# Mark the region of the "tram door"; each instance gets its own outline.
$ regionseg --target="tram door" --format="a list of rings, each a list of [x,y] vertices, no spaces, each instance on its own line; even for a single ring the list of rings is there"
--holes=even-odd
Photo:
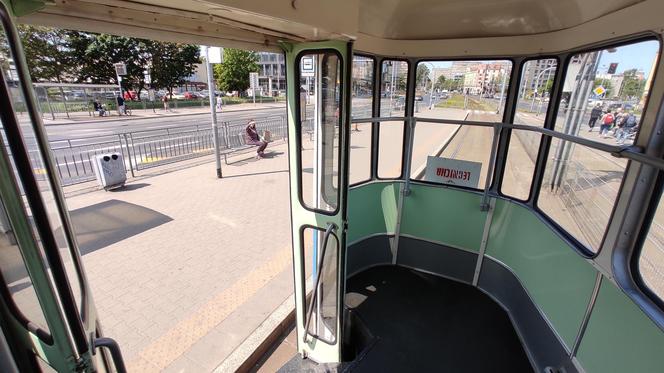
[[[46,136],[34,100],[31,82],[16,29],[4,3],[0,2],[2,57],[13,64],[9,69],[2,68],[0,84],[0,246],[0,347],[8,346],[14,361],[4,361],[0,366],[3,371],[41,371],[76,372],[125,370],[117,344],[111,338],[103,338],[90,291],[83,268],[58,177],[54,170]]]
[[[349,115],[349,89],[351,58],[351,44],[344,42],[318,42],[289,45],[284,45],[287,60],[291,207],[298,346],[299,353],[319,363],[339,362],[341,357],[342,293],[344,288],[347,176]]]

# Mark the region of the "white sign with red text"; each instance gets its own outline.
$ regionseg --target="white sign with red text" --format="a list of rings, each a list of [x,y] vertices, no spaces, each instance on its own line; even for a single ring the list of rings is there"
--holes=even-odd
[[[445,158],[432,156],[428,156],[427,160],[425,176],[425,181],[474,188],[478,188],[482,163],[462,160]]]

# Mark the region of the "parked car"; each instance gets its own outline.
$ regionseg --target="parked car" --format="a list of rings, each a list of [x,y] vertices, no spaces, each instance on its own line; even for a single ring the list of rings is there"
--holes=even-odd
[[[184,95],[184,99],[192,100],[193,99],[198,99],[203,98],[203,96],[196,92],[184,92],[183,97]]]
[[[124,99],[127,100],[138,100],[138,96],[135,91],[125,91],[123,95]]]
[[[423,97],[418,95],[419,96],[415,96],[415,101],[423,101]]]

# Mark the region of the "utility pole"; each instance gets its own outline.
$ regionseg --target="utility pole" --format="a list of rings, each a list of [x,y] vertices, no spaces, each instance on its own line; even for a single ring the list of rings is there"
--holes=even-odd
[[[214,149],[216,165],[216,173],[218,178],[222,178],[221,162],[220,157],[220,147],[218,127],[215,103],[215,93],[216,89],[214,81],[212,65],[209,56],[209,47],[205,46],[205,52],[206,62],[208,83],[209,99],[212,122]]]

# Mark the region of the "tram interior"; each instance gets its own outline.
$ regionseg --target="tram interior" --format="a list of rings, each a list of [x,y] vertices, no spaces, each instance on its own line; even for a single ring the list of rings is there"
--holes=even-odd
[[[150,37],[197,38],[245,48],[260,48],[287,54],[290,195],[293,238],[296,346],[285,360],[269,366],[279,346],[275,344],[261,363],[281,372],[320,371],[397,372],[411,371],[490,372],[659,372],[664,365],[663,277],[639,260],[648,249],[652,220],[661,217],[664,141],[658,138],[664,126],[664,63],[660,60],[664,6],[660,0],[476,1],[287,1],[239,4],[231,1],[164,1],[175,8],[163,21],[152,13],[147,0],[127,15],[106,8],[112,5],[77,7],[79,1],[63,1],[22,19],[28,22],[67,26],[69,10],[75,9],[74,17],[98,20],[93,24],[77,23],[95,31],[109,31],[119,23],[131,26],[125,33]],[[597,90],[597,79],[612,80],[611,65],[622,48],[645,43],[652,47],[644,64],[633,65],[646,52],[632,49],[617,65],[622,77],[638,80],[640,92],[630,95],[615,89],[621,110],[636,112],[639,125],[630,138],[604,137],[587,128],[591,105],[604,102],[613,111],[605,90]],[[464,162],[467,171],[480,164],[472,184],[454,184],[427,173],[430,159],[442,156]],[[428,64],[431,73],[463,65],[464,69],[448,80],[465,82],[466,86],[434,88],[437,79],[418,78],[419,66]],[[471,77],[468,62],[489,61],[494,71],[490,82]],[[425,143],[439,136],[464,143],[432,151]],[[207,16],[188,18],[172,28],[184,5]],[[211,22],[226,18],[227,39],[217,39]],[[353,58],[372,62],[365,72],[353,68]],[[527,66],[535,61],[554,61],[538,66],[526,80]],[[531,147],[518,153],[529,162],[515,162],[519,142]],[[313,169],[303,169],[302,157],[311,157]],[[488,67],[475,65],[475,73],[488,74]],[[664,256],[652,257],[660,269]],[[134,2],[111,1],[115,6]],[[355,84],[365,74],[366,84]],[[363,135],[365,143],[353,143]]]

